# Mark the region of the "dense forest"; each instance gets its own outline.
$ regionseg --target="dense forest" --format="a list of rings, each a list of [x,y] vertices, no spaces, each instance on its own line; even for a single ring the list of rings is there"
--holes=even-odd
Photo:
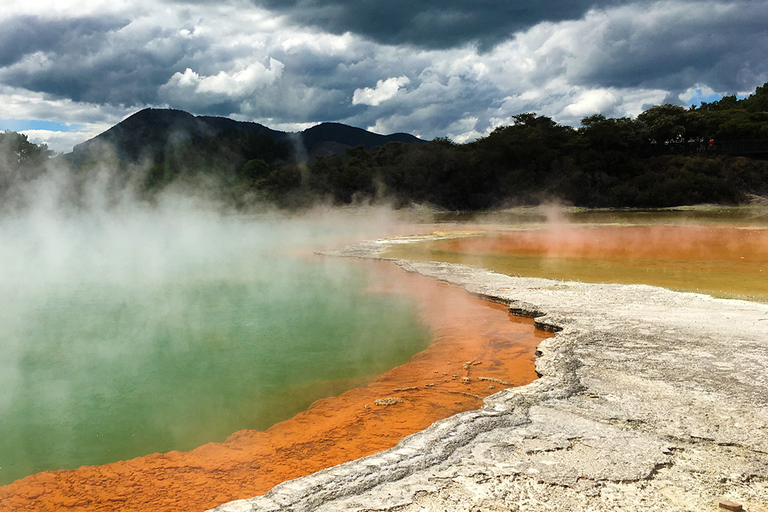
[[[576,205],[594,207],[658,207],[702,203],[740,203],[750,194],[768,196],[768,91],[768,83],[742,101],[733,96],[687,109],[669,104],[650,108],[634,119],[614,119],[596,115],[585,118],[579,128],[559,125],[550,118],[529,113],[515,116],[513,125],[500,127],[487,136],[462,146],[442,138],[420,145],[392,143],[369,150],[350,148],[344,154],[318,158],[305,167],[288,163],[253,181],[250,185],[272,200],[286,204],[298,204],[310,197],[327,197],[339,204],[362,200],[387,198],[399,205],[424,202],[450,210],[483,210],[517,204],[534,204],[555,199]]]
[[[323,201],[342,204],[383,200],[397,206],[423,202],[448,210],[481,210],[556,200],[579,206],[596,207],[659,207],[703,203],[738,204],[756,196],[768,197],[768,82],[744,100],[733,96],[687,109],[676,105],[653,106],[634,119],[594,115],[583,119],[579,128],[560,125],[548,117],[527,113],[515,116],[511,125],[499,127],[487,136],[461,146],[443,137],[427,142],[390,142],[382,146],[328,146],[337,149],[312,159],[285,139],[276,141],[271,134],[229,130],[166,145],[150,154],[140,167],[118,160],[110,162],[149,199],[175,182],[217,183],[220,193],[243,206],[266,200],[291,209]],[[0,177],[0,189],[6,188],[11,180],[39,175],[49,151],[28,142],[24,135],[6,132],[0,138],[4,155],[0,165],[8,169]],[[80,161],[71,172],[83,176],[104,162]]]

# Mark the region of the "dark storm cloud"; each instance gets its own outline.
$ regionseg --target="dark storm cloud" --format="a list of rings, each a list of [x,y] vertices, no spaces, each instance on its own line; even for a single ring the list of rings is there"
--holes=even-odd
[[[288,129],[324,121],[338,121],[382,132],[407,131],[429,138],[448,135],[462,141],[483,135],[519,113],[533,111],[573,125],[594,112],[616,117],[635,114],[658,102],[686,103],[702,90],[715,94],[747,93],[768,80],[768,14],[764,0],[554,0],[550,1],[472,0],[378,0],[234,0],[226,3],[209,0],[128,0],[124,2],[63,0],[56,14],[32,6],[22,15],[0,12],[0,102],[7,118],[79,122],[84,112],[106,125],[144,106],[180,108],[198,114],[230,116]]]
[[[58,51],[67,47],[98,44],[104,39],[106,33],[119,29],[127,25],[129,21],[116,19],[92,17],[63,19],[48,19],[36,16],[17,16],[0,22],[0,67],[11,65],[26,56],[38,52]]]
[[[455,130],[455,124],[468,117],[473,119],[472,123],[480,129],[489,128],[489,116],[492,111],[500,106],[498,91],[490,87],[479,85],[473,80],[459,77],[455,77],[443,83],[436,82],[412,84],[417,87],[407,95],[399,96],[382,104],[375,109],[366,109],[358,112],[350,110],[347,122],[356,126],[373,127],[381,120],[389,120],[379,128],[387,132],[404,131],[411,132],[416,130],[420,136],[429,139],[439,136],[444,136]]]
[[[768,24],[768,9],[754,9],[755,2],[746,1],[733,3],[688,5],[685,18],[680,16],[682,9],[662,11],[667,16],[654,16],[634,8],[626,10],[625,18],[617,15],[607,29],[582,34],[586,47],[598,47],[602,49],[585,57],[584,70],[575,82],[582,85],[598,85],[604,87],[629,88],[633,87],[656,88],[680,92],[697,83],[704,83],[718,91],[734,93],[752,89],[764,79],[768,70],[768,33],[765,29]]]
[[[545,21],[553,22],[581,18],[589,9],[629,3],[618,0],[386,0],[252,0],[255,4],[285,15],[296,22],[315,27],[338,34],[351,32],[384,44],[406,44],[430,48],[447,48],[473,43],[487,49],[496,43],[512,37],[514,33]]]
[[[37,73],[22,70],[9,76],[4,80],[7,84],[77,101],[105,104],[141,105],[155,102],[157,98],[157,87],[167,80],[168,72],[165,65],[154,55],[139,51],[106,61],[86,58],[82,59],[72,55],[61,56],[58,65]]]
[[[25,16],[6,19],[0,26],[0,83],[73,100],[101,104],[142,105],[157,101],[157,88],[168,80],[172,70],[192,49],[189,40],[178,36],[177,32],[154,28],[129,35],[120,31],[129,25],[129,21],[107,18],[101,19],[93,17],[56,20],[40,17]]]

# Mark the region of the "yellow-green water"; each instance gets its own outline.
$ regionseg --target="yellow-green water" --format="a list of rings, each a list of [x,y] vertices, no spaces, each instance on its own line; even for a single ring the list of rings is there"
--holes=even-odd
[[[719,297],[768,301],[768,216],[742,210],[699,213],[689,211],[634,212],[581,212],[557,217],[553,223],[546,223],[544,217],[505,217],[510,225],[503,224],[504,216],[495,216],[493,225],[474,226],[469,224],[451,227],[465,231],[460,237],[452,239],[450,228],[442,235],[448,237],[389,247],[385,257],[439,261],[472,265],[511,275],[592,282],[649,284],[677,290],[699,292]]]

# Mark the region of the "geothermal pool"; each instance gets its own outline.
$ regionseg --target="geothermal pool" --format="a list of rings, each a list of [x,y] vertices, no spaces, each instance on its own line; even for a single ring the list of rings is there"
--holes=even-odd
[[[314,257],[310,247],[361,235],[366,229],[347,219],[344,223],[275,218],[242,218],[183,208],[179,211],[140,210],[24,216],[0,221],[0,486],[34,472],[105,463],[168,450],[188,450],[211,441],[221,441],[239,429],[264,429],[307,408],[314,401],[370,381],[374,376],[403,363],[430,343],[430,332],[417,318],[413,299],[402,295],[367,292],[378,283],[376,273],[351,261]]]
[[[768,301],[768,219],[765,215],[749,216],[739,212],[726,210],[726,214],[719,215],[709,212],[697,215],[690,212],[595,212],[558,218],[548,222],[528,222],[505,225],[476,226],[458,235],[448,233],[445,237],[394,246],[386,251],[385,257],[431,261],[440,261],[476,266],[511,275],[592,282],[636,284],[646,284],[665,287],[673,290],[699,292],[722,298]]]
[[[313,256],[311,251],[393,234],[387,220],[322,218],[241,217],[176,206],[172,209],[128,210],[98,214],[34,215],[0,220],[0,324],[4,328],[0,345],[0,486],[37,471],[136,459],[68,472],[38,473],[0,489],[9,510],[64,506],[93,511],[117,502],[125,510],[173,510],[191,502],[201,510],[232,499],[263,493],[278,482],[393,446],[403,436],[424,428],[437,419],[482,405],[481,398],[507,385],[521,385],[533,380],[532,351],[547,334],[533,331],[532,321],[508,316],[503,306],[492,305],[385,264]],[[764,223],[700,220],[683,224],[643,214],[641,221],[622,212],[621,218],[511,222],[501,225],[442,224],[443,239],[394,245],[385,256],[448,261],[483,266],[506,273],[603,282],[640,282],[731,297],[765,300],[768,233]],[[409,230],[431,232],[433,225]]]
[[[437,420],[482,406],[482,398],[507,387],[524,385],[535,379],[533,350],[552,333],[534,330],[533,320],[512,316],[504,305],[492,303],[423,277],[408,274],[391,263],[316,257],[310,249],[385,236],[389,228],[373,218],[350,224],[350,219],[255,219],[193,211],[141,212],[120,216],[31,217],[0,225],[0,235],[7,242],[3,257],[2,317],[9,333],[2,343],[4,396],[2,457],[5,484],[0,486],[0,510],[152,510],[207,509],[228,501],[264,493],[280,482],[390,448],[406,435],[422,430]]]

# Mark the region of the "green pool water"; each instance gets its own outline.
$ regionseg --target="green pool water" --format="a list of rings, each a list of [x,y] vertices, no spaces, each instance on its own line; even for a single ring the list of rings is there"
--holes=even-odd
[[[50,217],[3,220],[0,227],[0,485],[32,473],[121,460],[160,451],[187,450],[210,441],[220,441],[239,429],[263,429],[306,408],[315,399],[339,393],[403,362],[428,344],[429,334],[416,317],[414,305],[401,296],[367,293],[366,288],[377,278],[369,266],[346,260],[306,256],[304,248],[351,235],[338,225],[284,219],[274,220],[230,218],[187,211],[180,214],[124,212],[107,218],[85,215],[59,219]]]

